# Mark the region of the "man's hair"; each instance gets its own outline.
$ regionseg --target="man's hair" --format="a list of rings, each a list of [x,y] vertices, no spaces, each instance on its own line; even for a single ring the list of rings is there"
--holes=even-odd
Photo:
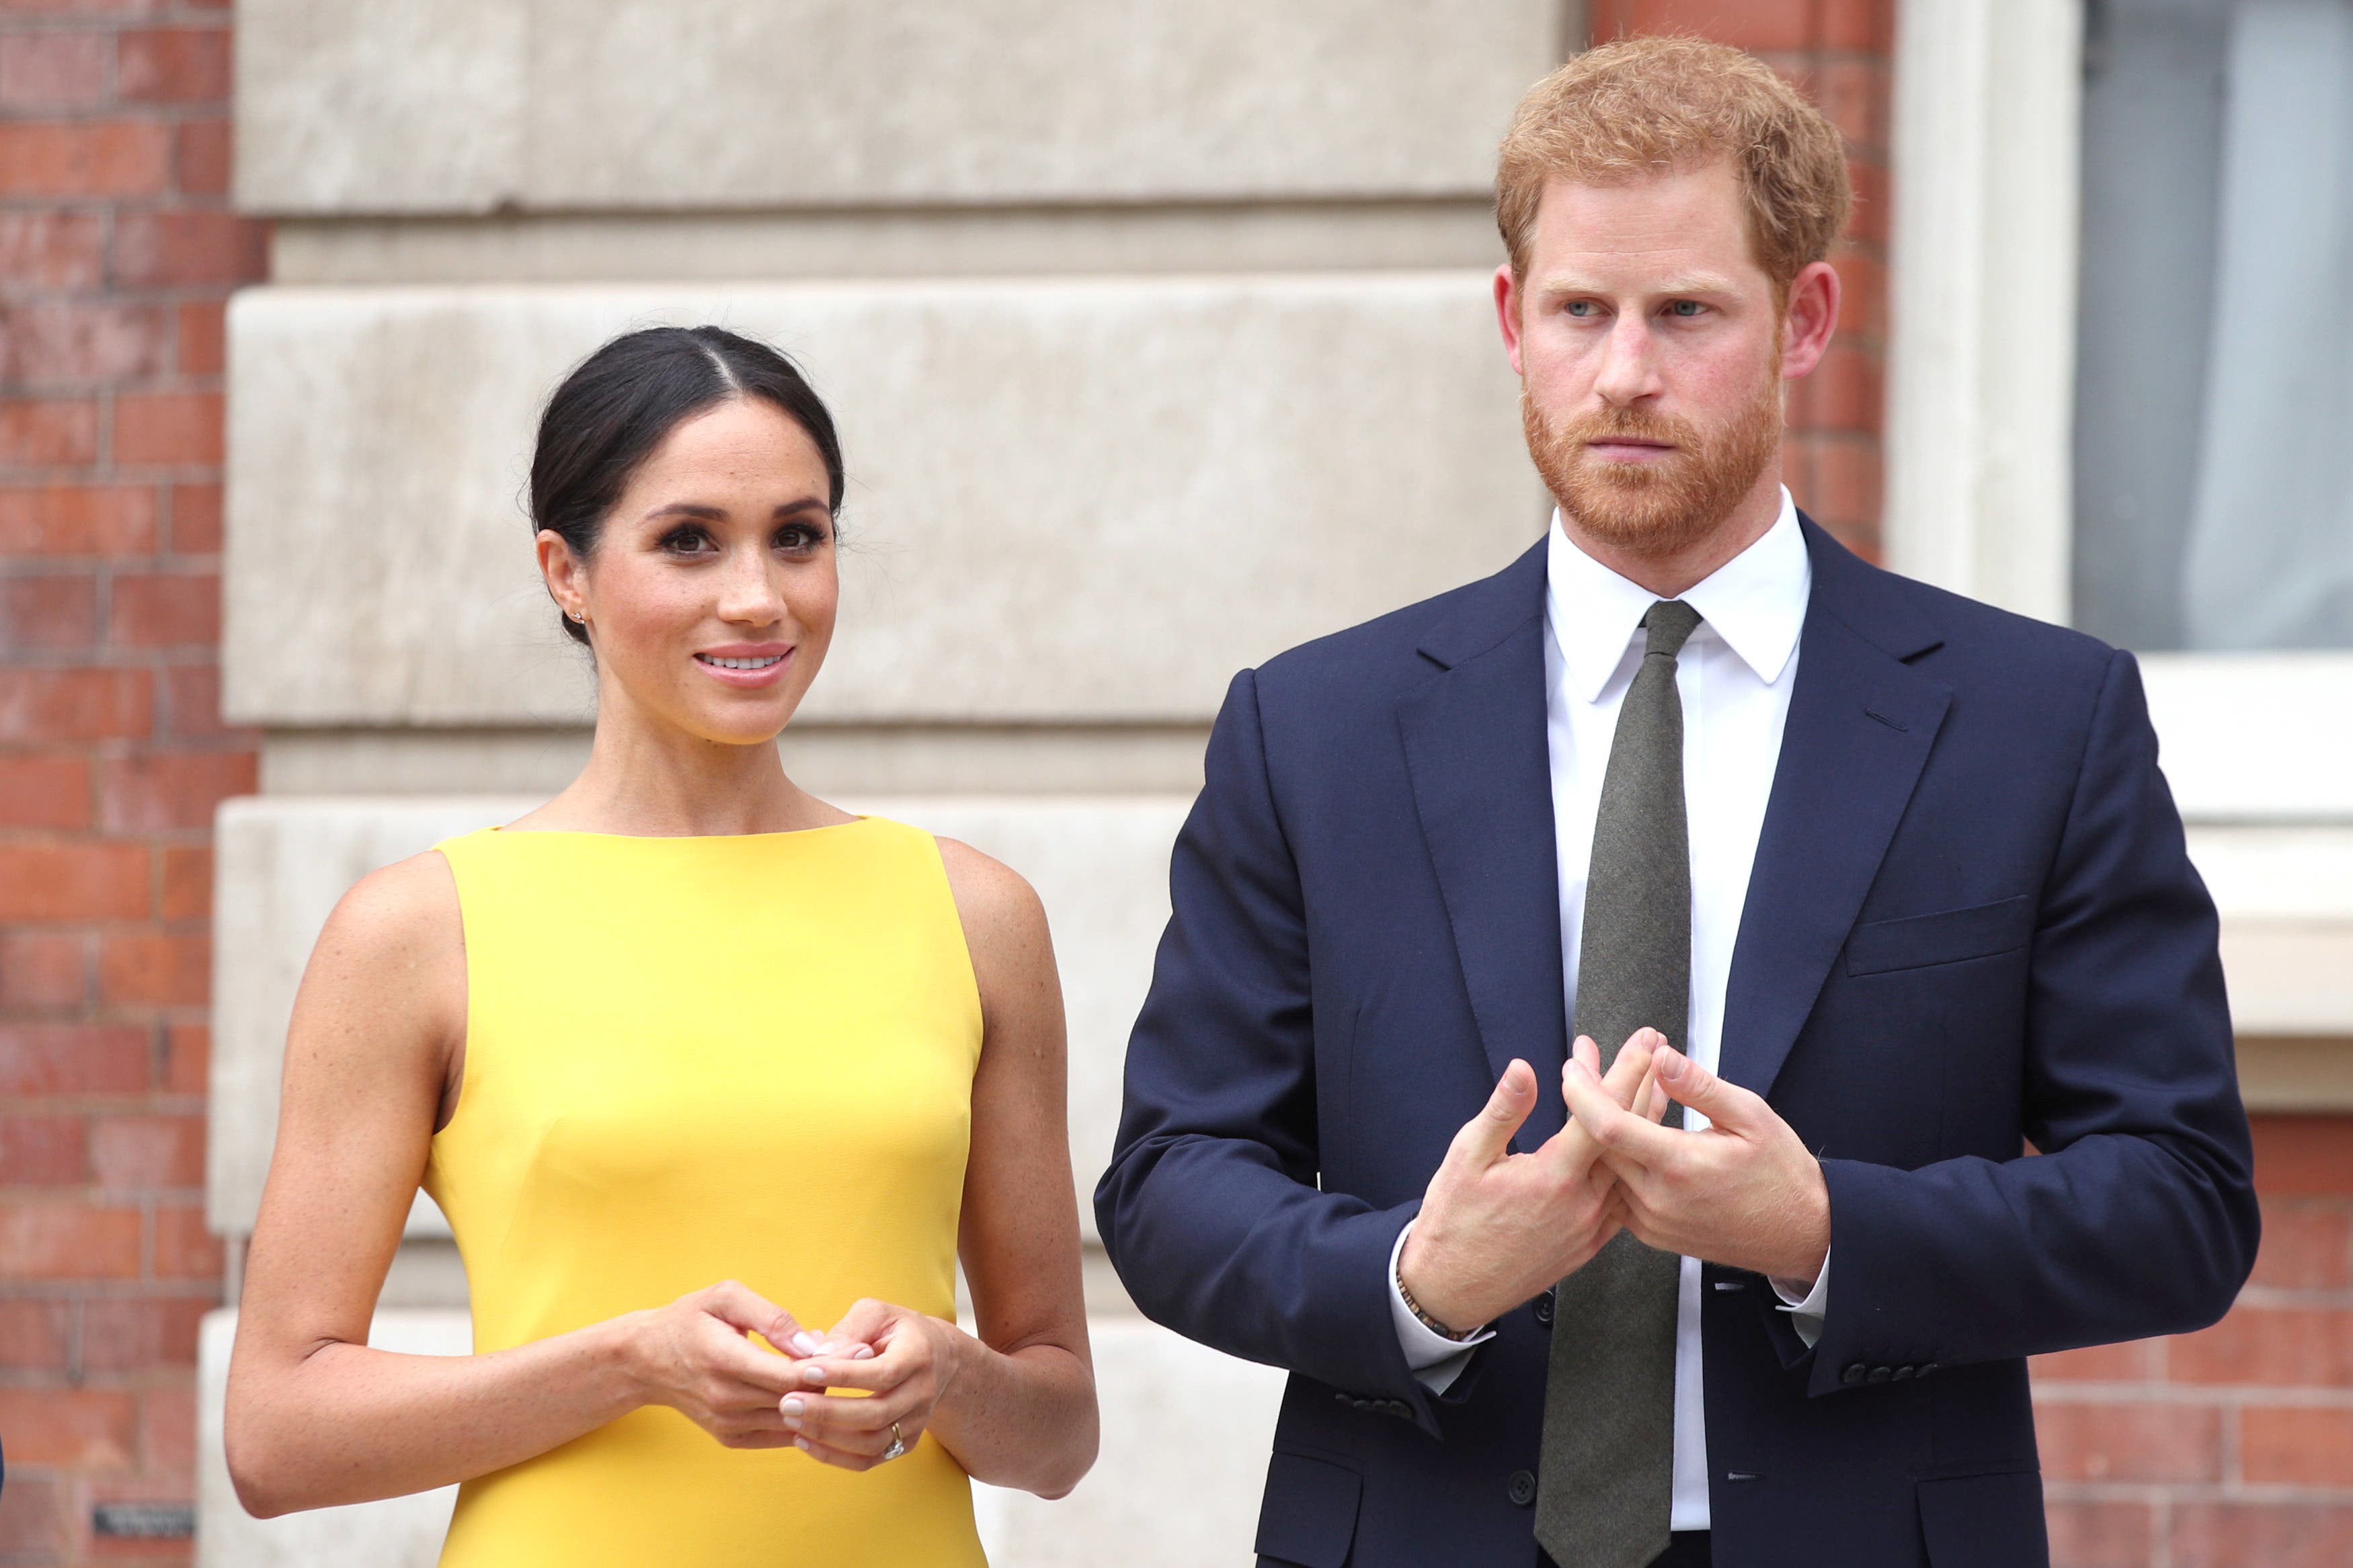
[[[1734,163],[1746,202],[1752,251],[1781,299],[1800,269],[1825,258],[1847,224],[1852,196],[1841,137],[1822,113],[1761,61],[1733,47],[1689,37],[1654,37],[1618,40],[1582,52],[1534,87],[1523,99],[1503,142],[1496,182],[1496,217],[1515,279],[1525,279],[1543,190],[1551,179],[1607,185],[1728,159]]]

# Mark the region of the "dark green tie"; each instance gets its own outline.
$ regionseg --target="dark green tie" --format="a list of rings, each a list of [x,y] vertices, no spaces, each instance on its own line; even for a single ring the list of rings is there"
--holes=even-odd
[[[1556,1285],[1542,1441],[1535,1536],[1560,1568],[1646,1568],[1671,1545],[1674,1371],[1680,1260],[1621,1232],[1580,1269]],[[1690,979],[1691,889],[1683,765],[1683,709],[1676,683],[1676,658],[1701,618],[1680,600],[1656,603],[1644,617],[1646,651],[1621,707],[1604,777],[1585,900],[1575,1014],[1576,1033],[1595,1038],[1606,1069],[1632,1031],[1658,1028],[1678,1049],[1685,1047]]]

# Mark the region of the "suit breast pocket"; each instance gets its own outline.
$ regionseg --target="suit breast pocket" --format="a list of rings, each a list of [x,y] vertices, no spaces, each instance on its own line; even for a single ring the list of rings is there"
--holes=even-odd
[[[1910,917],[1868,922],[1854,928],[1846,948],[1846,973],[1852,977],[1917,969],[2004,954],[2024,949],[2032,938],[2037,910],[2031,895],[2021,895],[1989,903]]]

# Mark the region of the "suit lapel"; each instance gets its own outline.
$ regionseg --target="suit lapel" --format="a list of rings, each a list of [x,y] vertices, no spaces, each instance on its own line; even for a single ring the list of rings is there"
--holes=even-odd
[[[1514,1057],[1529,1060],[1538,1078],[1537,1107],[1514,1143],[1531,1149],[1560,1129],[1566,1113],[1556,1087],[1567,1048],[1555,836],[1546,736],[1543,642],[1544,544],[1540,543],[1512,566],[1464,595],[1454,615],[1425,635],[1420,652],[1445,671],[1399,702],[1398,720],[1419,821],[1451,923],[1456,950],[1492,1075],[1498,1078]]]
[[[1788,720],[1728,980],[1720,1068],[1724,1077],[1764,1095],[1770,1089],[1853,926],[1927,759],[1952,698],[1950,689],[1904,662],[1941,641],[1897,580],[1862,563],[1810,523],[1805,528],[1815,573]]]

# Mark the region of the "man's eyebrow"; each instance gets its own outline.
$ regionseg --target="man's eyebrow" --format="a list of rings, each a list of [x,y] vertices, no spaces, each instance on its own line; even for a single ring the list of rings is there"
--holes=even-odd
[[[1731,293],[1736,289],[1730,279],[1719,275],[1699,274],[1683,274],[1672,277],[1643,288],[1641,292],[1652,296],[1681,296]],[[1581,293],[1609,294],[1617,290],[1577,275],[1562,274],[1541,279],[1540,291],[1546,294],[1567,294]]]

